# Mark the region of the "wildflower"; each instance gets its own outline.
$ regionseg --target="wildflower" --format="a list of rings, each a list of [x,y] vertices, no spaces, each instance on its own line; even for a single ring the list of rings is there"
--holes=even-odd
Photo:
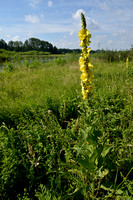
[[[82,42],[86,37],[88,34],[89,36],[89,31],[86,30],[88,29],[81,29],[79,32],[79,38]]]
[[[90,38],[91,38],[91,34],[89,34],[89,32],[86,28],[86,21],[84,16],[82,12],[81,14],[82,28],[79,32],[79,38],[80,42],[79,46],[83,47],[82,48],[82,52],[81,55],[79,59],[80,70],[82,73],[80,79],[81,79],[81,83],[83,99],[85,99],[90,98],[88,97],[92,95],[93,86],[92,85],[92,79],[94,76],[91,70],[93,67],[92,63],[91,65],[91,59],[90,61],[89,55],[91,48],[88,48],[89,44],[91,43]]]
[[[128,58],[127,56],[126,63],[126,68],[128,68]]]

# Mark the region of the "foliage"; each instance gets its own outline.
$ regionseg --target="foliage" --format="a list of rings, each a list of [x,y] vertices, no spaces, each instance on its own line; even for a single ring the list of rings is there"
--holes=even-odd
[[[76,52],[76,53],[80,53],[82,51],[79,49],[57,49],[57,47],[52,45],[52,44],[46,41],[41,40],[37,38],[30,38],[26,40],[25,39],[24,43],[21,41],[9,41],[7,44],[2,38],[0,41],[0,49],[8,50],[9,51],[22,52],[35,51],[44,52],[48,52],[54,54],[60,54]]]
[[[19,52],[28,51],[34,50],[47,52],[56,53],[57,53],[57,48],[50,43],[46,41],[41,40],[37,38],[29,38],[27,41],[26,39],[24,43],[21,41],[9,41],[8,44],[3,40],[1,38],[0,43],[0,49],[4,49],[6,50]]]
[[[82,100],[80,84],[80,73],[78,63],[78,54],[71,54],[57,60],[52,60],[49,62],[33,60],[31,62],[18,60],[13,62],[9,62],[5,64],[8,70],[0,71],[0,186],[0,198],[5,200],[8,199],[18,199],[29,200],[40,199],[61,200],[70,199],[74,200],[81,199],[95,199],[99,200],[104,199],[132,199],[133,191],[133,165],[133,148],[132,143],[133,139],[132,132],[132,78],[133,72],[131,59],[127,69],[125,62],[109,62],[96,58],[92,55],[92,62],[95,67],[93,71],[95,75],[94,83],[95,87],[93,96],[89,99],[89,103]]]
[[[129,60],[133,60],[133,58],[132,49],[130,50],[124,50],[126,51],[118,50],[120,51],[114,50],[101,50],[100,52],[96,53],[96,56],[95,54],[92,56],[95,56],[101,60],[103,60],[109,62],[118,62],[123,61],[125,62],[128,56],[129,58]]]

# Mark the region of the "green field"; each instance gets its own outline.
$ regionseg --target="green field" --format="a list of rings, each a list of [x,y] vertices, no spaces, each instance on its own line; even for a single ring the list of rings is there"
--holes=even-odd
[[[25,60],[19,61],[6,62],[0,73],[0,200],[28,199],[51,200],[101,200],[105,199],[116,200],[132,200],[133,192],[133,126],[132,122],[133,100],[133,61],[129,59],[129,65],[127,69],[125,60],[108,61],[102,56],[98,58],[96,54],[91,56],[92,60],[94,77],[93,81],[94,89],[92,97],[88,100],[83,100],[81,92],[80,79],[80,73],[78,61],[79,55],[74,53],[46,62],[37,60],[29,61]]]

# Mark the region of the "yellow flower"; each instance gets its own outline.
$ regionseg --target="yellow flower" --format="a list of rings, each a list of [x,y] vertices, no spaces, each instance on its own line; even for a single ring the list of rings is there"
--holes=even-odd
[[[86,38],[87,34],[87,30],[85,29],[81,29],[79,32],[79,36],[78,34],[80,41],[82,41]]]
[[[83,52],[83,55],[86,61],[87,58],[88,59],[89,54],[85,52],[84,54]]]
[[[126,68],[128,68],[128,58],[127,56],[126,63]]]
[[[84,74],[86,71],[86,70],[84,66],[81,66],[80,68],[80,72],[81,70]]]
[[[84,66],[85,61],[83,57],[81,57],[80,56],[79,61],[80,66]]]
[[[87,48],[87,52],[90,53],[91,49],[92,48]]]
[[[80,79],[84,81],[84,82],[88,80],[88,74],[84,73],[82,73]]]
[[[86,87],[87,89],[87,93],[88,93],[92,92],[93,88],[93,86],[88,86]]]
[[[83,99],[86,99],[86,93],[83,87],[82,88],[82,93]]]
[[[93,66],[91,63],[88,63],[88,66],[90,69],[94,67]]]
[[[89,54],[91,50],[88,46],[91,42],[90,40],[91,36],[92,35],[88,33],[90,32],[86,29],[86,21],[84,16],[81,12],[82,28],[79,32],[79,36],[80,44],[79,44],[82,48],[81,58],[80,56],[79,60],[80,70],[82,73],[80,78],[81,80],[82,93],[83,99],[87,99],[88,97],[92,95],[93,86],[92,85],[92,79],[94,76],[91,70],[93,67],[93,66],[89,57]]]
[[[88,34],[86,38],[85,38],[87,46],[88,45],[91,43],[90,38],[91,38],[91,34],[90,34],[89,35]]]
[[[86,99],[87,98],[87,94],[84,92],[82,92],[83,99]]]
[[[86,96],[83,96],[83,100],[87,99],[86,98]]]

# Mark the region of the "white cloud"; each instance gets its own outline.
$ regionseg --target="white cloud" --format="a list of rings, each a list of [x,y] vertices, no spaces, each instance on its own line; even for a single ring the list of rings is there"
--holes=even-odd
[[[51,7],[53,6],[53,2],[52,1],[48,1],[48,6]]]
[[[94,45],[100,43],[102,43],[107,40],[107,35],[105,34],[101,35],[97,35],[92,39],[95,41],[92,42]]]
[[[76,35],[77,33],[81,28],[81,14],[82,12],[85,16],[87,25],[90,32],[94,31],[92,30],[96,30],[100,29],[100,27],[97,21],[87,16],[86,12],[82,9],[78,9],[75,13],[72,14],[72,19],[73,17],[74,21],[71,27],[71,30],[69,34],[72,36],[75,32]]]
[[[98,23],[98,22],[93,19],[89,17],[86,17],[86,19],[89,29],[94,30],[96,30],[100,28],[99,24]]]
[[[43,20],[44,17],[44,14],[40,14],[40,16]]]
[[[102,4],[100,1],[99,5],[101,9],[101,10],[106,11],[110,10],[109,9],[109,7],[106,2],[102,2]]]
[[[10,40],[15,41],[19,41],[20,40],[20,36],[17,35],[15,36]]]
[[[81,27],[81,13],[85,14],[85,11],[83,9],[79,9],[74,13],[72,15],[72,19],[74,20],[72,26],[71,24],[71,29],[69,35],[71,36],[75,34],[77,34],[77,33]]]
[[[69,34],[69,35],[73,35],[75,31],[73,30],[71,30]]]
[[[79,41],[77,40],[74,39],[76,38],[67,37],[65,38],[63,38],[56,42],[57,41],[51,41],[53,45],[54,44],[56,46],[58,47],[56,48],[74,48],[72,49],[76,48],[75,49],[78,47],[79,49]]]
[[[70,32],[70,28],[68,24],[68,26],[64,25],[56,24],[40,24],[34,25],[35,24],[31,25],[28,29],[34,32],[35,33],[41,34],[48,33],[59,33]]]
[[[113,43],[113,41],[112,40],[108,40],[107,42],[109,45]]]
[[[34,37],[34,31],[32,31],[28,30],[27,32],[26,30],[25,36],[30,38],[33,37]]]
[[[34,8],[40,3],[40,0],[30,0],[30,5],[33,9]]]
[[[75,12],[77,13],[72,14],[72,16],[74,20],[80,20],[81,18],[81,13],[85,14],[85,11],[83,9],[79,9]]]
[[[39,16],[33,15],[25,15],[25,21],[32,23],[39,23],[40,21],[38,17]]]
[[[7,39],[10,39],[11,37],[11,35],[9,34],[7,34],[5,35]]]

